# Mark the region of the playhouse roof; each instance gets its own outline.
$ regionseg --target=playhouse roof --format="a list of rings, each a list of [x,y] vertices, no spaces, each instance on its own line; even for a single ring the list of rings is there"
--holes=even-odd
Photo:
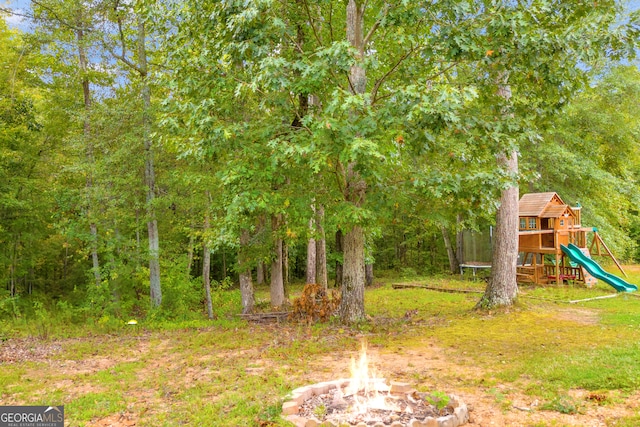
[[[529,193],[522,196],[519,202],[519,216],[551,218],[558,217],[565,213],[569,208],[555,192],[546,192],[544,193]]]

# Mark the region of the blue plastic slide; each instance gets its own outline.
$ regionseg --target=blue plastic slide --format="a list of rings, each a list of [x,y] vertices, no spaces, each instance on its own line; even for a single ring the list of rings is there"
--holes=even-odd
[[[607,283],[619,292],[632,292],[638,289],[636,286],[627,282],[621,278],[607,272],[597,263],[592,259],[588,257],[576,246],[570,243],[568,247],[561,244],[561,248],[564,253],[568,255],[571,260],[586,269],[594,277]]]

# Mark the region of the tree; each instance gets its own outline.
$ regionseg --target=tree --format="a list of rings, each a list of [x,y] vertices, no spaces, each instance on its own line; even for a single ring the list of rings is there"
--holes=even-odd
[[[39,122],[35,99],[40,93],[28,80],[27,70],[31,59],[24,41],[19,34],[8,29],[4,20],[4,16],[0,16],[0,42],[3,46],[3,55],[0,61],[0,239],[3,249],[0,255],[0,277],[12,297],[18,293],[21,282],[31,291],[36,261],[39,257],[37,251],[50,233],[43,227],[41,210],[51,208],[50,201],[47,197],[37,198],[39,184],[44,183],[42,167],[49,151],[47,141],[41,133],[43,123]]]
[[[94,182],[92,166],[94,162],[94,150],[91,132],[91,120],[92,100],[89,76],[89,64],[87,54],[87,48],[85,36],[85,30],[88,26],[82,9],[78,9],[75,32],[77,44],[79,69],[82,87],[84,107],[83,124],[83,132],[86,148],[87,163],[89,164],[89,171],[87,175],[87,217],[90,218],[91,248],[91,254],[93,266],[93,272],[96,286],[101,286],[101,280],[100,266],[98,254],[98,235],[96,222],[93,216],[93,210],[95,202],[92,200],[91,193],[93,192]]]
[[[151,91],[148,64],[146,25],[147,16],[143,16],[146,5],[142,1],[132,8],[116,0],[113,6],[119,31],[120,53],[116,53],[113,49],[109,49],[113,56],[136,73],[140,81],[140,96],[142,100],[142,111],[141,118],[142,140],[144,148],[144,181],[147,188],[146,201],[148,241],[150,297],[153,306],[158,307],[162,301],[162,291],[161,287],[159,253],[160,254],[158,225],[154,203],[156,196],[156,178],[154,156],[154,146],[151,136]],[[136,32],[135,36],[136,56],[132,60],[127,53],[127,40],[123,29],[125,17],[133,13],[135,17]]]
[[[183,155],[192,154],[197,158],[212,158],[226,166],[215,170],[222,184],[219,190],[224,211],[224,232],[219,239],[243,247],[240,241],[244,233],[269,218],[271,234],[261,233],[261,239],[256,239],[263,247],[259,250],[242,251],[242,272],[250,265],[268,258],[272,260],[271,285],[272,306],[279,307],[285,304],[284,279],[284,239],[299,233],[289,230],[287,211],[300,204],[296,199],[304,198],[309,206],[309,198],[301,192],[293,193],[287,175],[294,166],[289,155],[281,150],[297,127],[284,124],[300,116],[299,108],[265,114],[255,114],[263,101],[262,96],[283,96],[267,94],[260,89],[258,97],[246,82],[256,55],[264,55],[260,48],[258,53],[246,49],[242,35],[238,35],[228,22],[248,11],[244,8],[212,3],[183,8],[179,12],[185,15],[174,18],[181,22],[186,16],[192,27],[183,26],[165,42],[171,46],[169,60],[177,74],[165,76],[165,81],[175,88],[167,105],[167,114],[164,124],[183,139],[178,145]],[[250,27],[266,22],[261,14],[251,15],[264,6],[257,4],[248,9],[253,20],[241,21]],[[206,35],[195,43],[189,35],[194,30]],[[210,42],[221,46],[214,56],[210,54]],[[203,66],[211,73],[205,80],[201,80]],[[202,20],[202,6],[209,12],[205,15],[215,18]],[[185,39],[191,40],[185,49]],[[250,254],[254,256],[253,260],[245,258]],[[186,75],[193,76],[185,81]]]
[[[326,238],[324,227],[325,218],[324,211],[324,207],[321,203],[316,210],[315,224],[317,237],[315,241],[316,246],[315,250],[316,258],[316,276],[315,283],[319,284],[326,290],[328,286],[327,267],[327,261]]]
[[[243,314],[248,314],[253,312],[255,304],[254,293],[252,281],[250,264],[249,259],[245,252],[249,249],[249,231],[245,229],[241,233],[240,239],[241,249],[240,247],[241,253],[239,259],[240,287],[242,300]]]
[[[274,254],[271,266],[270,298],[272,307],[277,308],[282,308],[285,304],[284,273],[284,243],[282,237],[278,235],[281,228],[282,220],[282,215],[274,215],[271,222],[274,245]]]
[[[480,194],[470,194],[462,208],[493,212],[497,206],[495,195],[515,184],[517,178],[505,162],[496,170],[495,155],[511,159],[522,143],[536,141],[540,124],[578,89],[584,73],[576,65],[599,57],[597,50],[613,46],[618,52],[630,44],[627,32],[611,28],[615,20],[615,3],[594,10],[589,2],[572,3],[551,14],[551,2],[531,4],[453,1],[435,4],[396,4],[350,1],[345,4],[302,1],[281,5],[263,1],[247,8],[234,4],[207,2],[174,9],[175,33],[168,34],[169,65],[176,73],[169,81],[173,117],[167,119],[192,137],[184,152],[211,151],[227,162],[223,171],[228,225],[261,215],[276,219],[272,247],[280,247],[279,238],[293,239],[308,228],[308,207],[312,202],[311,175],[328,182],[322,204],[344,237],[341,319],[348,323],[364,319],[364,236],[377,218],[377,205],[398,171],[411,170],[415,151],[432,154],[412,184],[430,196],[427,207],[444,194],[451,198],[466,191],[455,187],[454,178],[471,176],[484,186]],[[496,94],[496,82],[501,75],[508,75],[513,95],[508,102]],[[446,170],[447,159],[466,170]],[[228,227],[238,240],[241,226]],[[312,94],[319,100],[310,105],[304,94]],[[338,34],[338,28],[347,28],[347,35]],[[440,150],[431,151],[430,145],[440,146]],[[436,176],[444,170],[446,180]],[[450,218],[462,213],[454,209]]]
[[[119,298],[116,283],[121,282],[123,277],[130,276],[128,285],[137,282],[137,274],[130,274],[138,268],[140,239],[137,225],[141,214],[140,206],[147,206],[150,252],[149,272],[153,305],[158,305],[161,297],[160,293],[157,224],[155,217],[155,175],[151,143],[150,96],[148,79],[138,86],[141,71],[146,77],[147,72],[144,22],[140,19],[134,24],[135,32],[126,26],[132,23],[121,20],[123,9],[129,10],[129,5],[108,1],[86,4],[42,0],[33,2],[33,17],[39,25],[36,35],[42,42],[46,52],[59,56],[57,67],[66,67],[63,72],[70,73],[65,80],[60,77],[61,73],[54,69],[52,80],[70,82],[77,76],[79,86],[83,88],[83,106],[82,123],[85,160],[72,168],[85,176],[85,214],[76,221],[88,221],[89,237],[85,237],[90,247],[95,284],[109,282],[115,299]],[[137,165],[137,144],[117,146],[137,133],[146,149],[139,154],[144,155],[145,164]],[[131,180],[116,189],[116,185],[126,180],[124,176],[144,180],[147,186],[146,198],[149,203],[139,203],[138,186]],[[130,156],[119,157],[131,168],[122,174],[103,170],[100,166],[123,166],[113,161],[127,148]],[[133,102],[127,96],[138,88],[140,103]],[[68,130],[65,143],[70,146],[77,137]],[[135,240],[135,252],[124,254],[131,240]],[[126,68],[118,69],[113,61],[117,57]],[[128,202],[130,211],[114,213]],[[138,114],[139,121],[132,125],[131,114]],[[70,61],[71,55],[76,57],[77,66],[73,68]],[[100,226],[105,232],[98,240],[97,231]],[[135,53],[129,57],[132,42]],[[140,171],[145,178],[136,176],[135,171]],[[120,47],[119,53],[115,53],[114,45]],[[70,41],[73,49],[67,51]],[[111,103],[117,97],[120,102]],[[102,264],[97,263],[100,255]],[[114,202],[117,197],[121,204]]]
[[[77,153],[85,159],[85,152],[79,153],[63,143],[71,128],[82,134],[82,121],[74,121],[73,116],[81,117],[82,104],[77,102],[81,86],[77,81],[62,81],[54,76],[66,75],[70,67],[77,72],[77,52],[74,52],[74,61],[66,63],[54,60],[45,50],[41,50],[36,36],[7,29],[3,15],[0,21],[0,43],[3,47],[3,55],[0,61],[0,244],[0,279],[12,296],[36,294],[60,295],[73,290],[74,285],[84,281],[86,272],[90,271],[85,263],[83,242],[90,242],[88,224],[83,223],[81,232],[76,234],[71,231],[79,216],[84,197],[77,197],[81,191],[85,197],[85,178],[79,179],[68,172],[76,166],[74,162]],[[70,33],[70,40],[76,40]]]
[[[467,99],[474,96],[473,89],[452,86],[440,77],[459,60],[450,56],[455,49],[448,34],[441,30],[465,18],[466,9],[454,10],[447,4],[437,11],[417,5],[388,5],[351,1],[346,5],[301,2],[283,9],[267,2],[240,10],[233,5],[207,3],[178,9],[181,26],[169,39],[173,67],[180,70],[181,81],[172,80],[172,100],[188,105],[189,115],[186,125],[199,134],[226,135],[214,142],[214,151],[232,153],[237,166],[231,175],[242,187],[226,186],[236,194],[253,195],[258,177],[271,184],[265,209],[283,226],[281,201],[287,202],[287,230],[300,227],[297,207],[310,205],[308,196],[303,204],[299,196],[310,192],[292,193],[291,188],[301,188],[310,172],[332,183],[323,202],[326,212],[339,215],[338,228],[344,232],[341,317],[347,323],[364,319],[364,256],[365,230],[375,218],[375,208],[367,199],[382,188],[393,173],[399,148],[393,141],[417,117],[444,117],[439,123],[453,123]],[[297,113],[300,125],[285,129],[281,123]],[[254,209],[262,198],[243,197],[246,209]],[[305,97],[290,94],[314,94],[319,102],[304,106]],[[239,105],[245,107],[241,118],[228,105]],[[345,36],[335,37],[335,28],[348,28]],[[232,142],[237,138],[253,142],[239,147]],[[266,154],[273,160],[266,168],[262,157]],[[195,32],[201,36],[196,40],[188,36]],[[308,107],[312,114],[300,114]]]
[[[82,119],[82,137],[84,148],[86,178],[85,183],[85,199],[83,204],[90,231],[89,242],[92,264],[92,271],[95,285],[99,287],[102,283],[99,256],[99,241],[96,210],[95,187],[95,164],[94,145],[95,137],[92,133],[92,118],[93,98],[91,85],[96,73],[92,73],[89,57],[88,48],[93,42],[89,36],[90,29],[93,24],[91,13],[84,5],[75,4],[69,5],[62,5],[56,2],[38,1],[33,3],[35,20],[40,23],[39,32],[50,33],[56,38],[63,40],[73,39],[71,55],[76,57],[78,82],[82,89],[83,108]]]
[[[508,306],[513,304],[517,296],[518,289],[516,281],[518,249],[519,188],[516,180],[514,183],[503,189],[500,196],[500,203],[496,215],[496,224],[494,236],[494,244],[492,250],[492,275],[479,306]],[[515,148],[498,155],[498,166],[515,178],[518,174],[518,161],[519,151]],[[507,75],[503,75],[505,81],[499,83],[498,94],[507,104],[511,97],[511,90],[506,81]]]
[[[211,257],[211,251],[210,246],[207,242],[205,236],[205,241],[203,244],[203,262],[202,271],[203,283],[205,291],[205,303],[209,319],[214,319],[213,311],[211,293],[211,288],[210,275],[211,265],[210,261]],[[210,224],[210,213],[208,209],[206,209],[204,222],[203,233],[206,237],[209,232]],[[206,200],[210,203],[211,198],[209,193],[207,190],[206,195]]]
[[[309,233],[311,237],[309,237],[307,245],[307,251],[306,278],[306,283],[311,284],[316,283],[316,270],[317,258],[316,241],[313,236],[314,232],[315,219],[313,215],[309,221]],[[315,212],[315,208],[313,208],[314,214]]]
[[[327,286],[326,258],[337,261],[336,276],[343,294],[340,315],[345,324],[365,319],[364,286],[369,277],[366,264],[434,270],[456,269],[450,232],[476,227],[498,212],[498,240],[493,279],[481,306],[510,305],[515,296],[514,246],[517,185],[525,180],[530,188],[563,191],[563,196],[591,205],[583,217],[615,237],[637,230],[637,129],[636,74],[621,69],[599,75],[586,87],[591,67],[632,50],[638,36],[633,21],[619,18],[616,2],[507,2],[466,1],[412,2],[297,0],[293,2],[149,2],[35,0],[32,11],[39,25],[35,34],[19,35],[0,27],[5,56],[0,59],[0,240],[0,275],[10,293],[46,291],[47,295],[62,295],[90,276],[84,303],[98,314],[138,313],[146,296],[167,310],[197,309],[207,297],[207,284],[220,264],[226,277],[228,260],[235,256],[244,312],[254,309],[252,267],[273,264],[273,306],[286,305],[287,256],[298,262],[299,275],[305,246],[309,253],[308,280]],[[612,243],[632,254],[634,241],[623,236]],[[597,191],[605,182],[621,190],[613,195]],[[326,252],[325,233],[336,236],[336,243]],[[163,236],[163,254],[159,257],[159,235]],[[606,204],[614,197],[617,213]],[[160,288],[160,264],[165,278]]]
[[[345,234],[343,243],[344,259],[341,292],[342,296],[339,309],[339,314],[343,322],[349,323],[365,319],[364,300],[365,272],[364,249],[364,231],[360,224],[354,224]],[[354,0],[349,0],[346,10],[346,36],[351,47],[355,50],[354,57],[354,64],[350,67],[349,82],[349,88],[353,95],[362,96],[366,90],[366,71],[363,65],[365,54],[366,43],[364,31],[364,22],[365,4]],[[346,163],[346,169],[343,173],[345,187],[344,192],[345,201],[357,208],[362,207],[366,195],[367,184],[358,170],[357,160],[352,159]],[[365,137],[361,132],[355,131],[354,140]],[[355,117],[359,114],[355,110],[349,114]]]
[[[498,81],[497,96],[504,100],[499,111],[499,121],[504,123],[502,150],[498,152],[498,161],[512,181],[503,189],[496,224],[492,268],[492,277],[478,306],[487,307],[512,305],[517,295],[516,276],[517,248],[518,189],[516,182],[518,171],[518,155],[523,145],[532,143],[539,133],[541,124],[570,99],[585,80],[583,63],[595,64],[607,54],[613,56],[627,53],[633,28],[615,27],[619,8],[615,1],[594,9],[590,4],[579,3],[565,6],[550,17],[548,4],[533,5],[515,4],[502,7],[503,21],[490,22],[486,33],[492,38],[486,55],[491,58],[489,71]],[[512,101],[512,88],[517,100]],[[563,32],[561,37],[557,36],[559,31]]]

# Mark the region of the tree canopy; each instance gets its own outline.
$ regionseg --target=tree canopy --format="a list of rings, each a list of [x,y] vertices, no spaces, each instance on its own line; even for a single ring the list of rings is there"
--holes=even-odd
[[[493,224],[503,190],[520,185],[520,191],[556,191],[568,201],[583,204],[585,221],[599,228],[620,258],[636,259],[640,225],[638,218],[638,68],[618,61],[633,56],[638,38],[638,16],[626,16],[620,2],[482,1],[403,2],[298,0],[294,1],[121,2],[114,0],[86,3],[45,0],[32,2],[33,32],[23,34],[0,23],[3,54],[0,61],[0,273],[10,297],[69,299],[92,315],[121,316],[160,308],[174,317],[202,307],[201,262],[212,254],[210,271],[219,283],[240,278],[245,293],[252,294],[251,275],[270,265],[272,306],[287,305],[287,281],[304,276],[307,243],[321,228],[327,237],[329,276],[341,266],[342,321],[362,321],[365,265],[428,272],[448,271],[453,248],[448,235]],[[497,159],[510,154],[521,160],[517,171]]]

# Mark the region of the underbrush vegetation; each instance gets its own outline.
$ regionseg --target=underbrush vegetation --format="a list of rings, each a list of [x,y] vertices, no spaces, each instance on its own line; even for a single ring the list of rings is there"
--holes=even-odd
[[[536,402],[527,407],[528,420],[519,425],[565,425],[560,421],[549,424],[534,417],[586,416],[596,408],[623,405],[640,391],[640,297],[631,294],[573,303],[568,302],[614,294],[613,290],[602,284],[590,289],[571,286],[521,287],[518,303],[512,308],[487,312],[472,310],[486,283],[442,277],[395,279],[391,275],[366,290],[367,322],[346,328],[331,319],[326,322],[249,323],[240,318],[240,294],[230,283],[215,283],[213,294],[216,320],[206,320],[197,283],[167,283],[167,299],[174,299],[171,308],[139,314],[134,325],[128,323],[136,313],[120,313],[109,307],[111,296],[98,316],[90,316],[85,307],[49,301],[4,299],[0,308],[0,404],[64,404],[69,425],[107,425],[127,421],[139,426],[210,425],[213,419],[218,426],[287,426],[279,410],[288,393],[298,386],[350,375],[348,359],[356,354],[363,336],[380,361],[402,359],[400,366],[382,374],[391,379],[411,382],[424,391],[450,391],[488,401],[502,414],[510,414],[521,401]],[[608,425],[625,426],[637,425],[637,415],[621,413],[606,420]],[[416,287],[393,289],[392,283],[402,283],[468,292],[445,292]],[[267,300],[268,288],[257,289],[258,302]],[[301,295],[302,285],[290,287],[291,298]],[[632,274],[631,282],[640,284],[640,274]]]

